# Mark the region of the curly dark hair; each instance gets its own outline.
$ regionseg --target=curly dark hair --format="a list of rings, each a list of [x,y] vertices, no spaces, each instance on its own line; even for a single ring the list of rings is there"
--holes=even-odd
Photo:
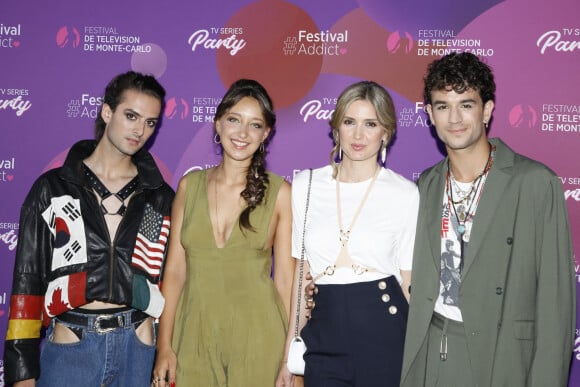
[[[270,128],[269,134],[257,151],[253,155],[246,177],[246,187],[240,194],[248,206],[240,213],[239,221],[239,226],[242,231],[246,229],[254,232],[255,230],[250,221],[250,214],[256,207],[262,203],[269,181],[266,171],[266,161],[267,147],[275,132],[276,117],[272,101],[266,90],[261,84],[254,80],[248,79],[240,79],[232,84],[222,99],[216,110],[214,121],[215,122],[222,118],[227,112],[243,98],[248,97],[255,99],[259,104],[266,126]]]
[[[470,88],[478,92],[482,100],[483,104],[490,100],[495,102],[495,93],[496,87],[493,74],[491,68],[472,53],[465,52],[463,53],[452,53],[430,63],[427,69],[427,74],[424,79],[424,99],[426,104],[432,104],[431,92],[437,90],[452,90],[460,94]]]
[[[127,90],[133,90],[144,93],[157,99],[164,105],[164,99],[166,94],[165,90],[157,80],[152,75],[146,75],[133,71],[129,71],[118,75],[111,80],[106,87],[103,99],[103,104],[100,109],[95,120],[94,130],[96,142],[99,142],[104,134],[106,124],[101,115],[103,105],[107,104],[113,112],[122,101],[123,93]]]

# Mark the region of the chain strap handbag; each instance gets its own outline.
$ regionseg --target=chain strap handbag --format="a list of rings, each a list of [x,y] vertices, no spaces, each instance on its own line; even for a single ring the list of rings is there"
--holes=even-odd
[[[299,275],[297,295],[297,304],[295,320],[295,327],[294,336],[289,347],[287,362],[287,367],[290,373],[297,375],[304,375],[305,365],[303,356],[306,350],[306,344],[299,334],[299,326],[300,314],[303,272],[304,270],[305,243],[304,240],[306,227],[307,215],[309,207],[310,196],[312,181],[312,169],[310,169],[307,196],[305,208],[304,225],[302,235],[302,242],[300,263],[299,270]]]

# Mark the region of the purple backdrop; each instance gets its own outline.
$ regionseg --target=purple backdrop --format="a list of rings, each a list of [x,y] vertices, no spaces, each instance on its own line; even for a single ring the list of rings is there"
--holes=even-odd
[[[0,346],[5,334],[20,205],[35,178],[46,169],[60,165],[69,146],[78,139],[92,137],[92,123],[101,103],[103,88],[113,75],[131,69],[154,74],[168,90],[168,101],[161,128],[151,149],[167,181],[175,187],[185,170],[213,165],[218,161],[211,139],[213,112],[228,85],[240,76],[259,79],[272,94],[278,113],[277,133],[268,153],[269,169],[291,180],[296,170],[327,164],[330,147],[328,120],[339,92],[349,83],[363,79],[373,79],[391,90],[398,113],[398,134],[389,155],[389,166],[411,179],[442,158],[426,120],[421,101],[422,76],[428,62],[451,51],[470,51],[484,58],[495,70],[498,86],[496,108],[489,136],[500,136],[517,151],[548,164],[560,177],[564,186],[576,250],[580,247],[580,103],[578,99],[580,39],[580,3],[576,0],[531,1],[527,0],[435,1],[334,0],[188,1],[102,1],[93,3],[63,0],[57,1],[0,3],[0,314]],[[573,369],[569,386],[580,385],[580,339],[577,330]],[[3,365],[0,360],[0,387],[4,385]],[[575,258],[577,275],[580,271],[580,258]]]

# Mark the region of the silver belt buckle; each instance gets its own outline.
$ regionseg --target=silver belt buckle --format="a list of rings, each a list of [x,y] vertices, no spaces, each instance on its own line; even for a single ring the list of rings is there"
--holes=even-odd
[[[110,319],[114,317],[113,315],[98,315],[95,319],[94,323],[93,324],[93,328],[96,332],[100,334],[104,334],[112,331],[118,328],[119,327],[123,327],[124,326],[123,322],[123,318],[122,314],[117,316],[118,322],[118,327],[102,328],[100,325],[101,321]]]

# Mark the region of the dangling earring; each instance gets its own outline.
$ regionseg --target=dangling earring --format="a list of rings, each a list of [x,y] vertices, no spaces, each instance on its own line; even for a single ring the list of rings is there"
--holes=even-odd
[[[487,130],[488,126],[488,122],[487,121],[483,121],[484,126]]]
[[[382,147],[380,158],[380,162],[383,167],[386,165],[386,155],[387,151],[386,149],[386,145],[382,139],[381,141],[381,149]]]
[[[339,145],[338,159],[340,163],[342,161],[343,157],[342,147]]]
[[[221,138],[218,133],[215,133],[215,134],[213,138],[213,142],[216,144],[220,144],[221,142]]]
[[[265,154],[265,147],[263,142],[261,142],[259,148],[259,152],[263,154],[264,152]]]

